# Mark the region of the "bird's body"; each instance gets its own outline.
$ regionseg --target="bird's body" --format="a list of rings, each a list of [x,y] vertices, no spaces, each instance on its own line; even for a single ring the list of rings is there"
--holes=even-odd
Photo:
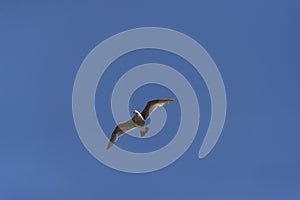
[[[107,149],[109,149],[117,140],[121,135],[134,129],[135,128],[139,128],[141,137],[145,136],[149,129],[145,124],[146,119],[147,119],[152,112],[157,108],[165,105],[173,101],[173,99],[155,99],[157,100],[153,100],[149,101],[141,113],[136,110],[134,110],[134,116],[129,120],[123,123],[118,124],[115,128],[112,134],[109,142],[106,148]]]
[[[145,125],[145,120],[141,114],[142,113],[140,113],[136,110],[134,110],[134,115],[132,119],[132,120],[136,126],[140,126],[141,127]]]

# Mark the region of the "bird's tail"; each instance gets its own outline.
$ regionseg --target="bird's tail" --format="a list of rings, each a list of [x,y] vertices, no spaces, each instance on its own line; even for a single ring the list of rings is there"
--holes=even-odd
[[[143,137],[145,136],[149,129],[147,126],[144,126],[140,128],[140,136]]]

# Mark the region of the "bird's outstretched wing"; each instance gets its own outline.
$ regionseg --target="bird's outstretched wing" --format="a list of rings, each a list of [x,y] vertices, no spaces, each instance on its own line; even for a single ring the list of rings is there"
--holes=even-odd
[[[132,120],[131,119],[129,120],[128,121],[117,125],[112,134],[109,142],[106,148],[107,150],[117,141],[118,137],[122,135],[122,134],[131,130],[135,128],[135,126]]]
[[[148,102],[147,103],[147,104],[141,113],[141,114],[143,117],[145,121],[153,111],[158,107],[160,107],[172,102],[173,101],[175,100],[171,99],[154,99],[156,100],[152,100]]]

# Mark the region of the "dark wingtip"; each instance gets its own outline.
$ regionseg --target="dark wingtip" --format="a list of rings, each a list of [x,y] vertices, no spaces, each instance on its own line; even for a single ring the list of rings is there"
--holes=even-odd
[[[109,142],[106,148],[106,150],[110,150],[108,149],[114,144],[111,142]]]
[[[174,99],[164,99],[169,102],[167,103],[170,103],[174,101]]]

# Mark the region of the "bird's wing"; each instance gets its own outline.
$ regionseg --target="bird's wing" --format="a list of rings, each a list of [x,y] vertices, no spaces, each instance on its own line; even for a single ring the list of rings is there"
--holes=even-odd
[[[122,135],[122,134],[131,130],[135,128],[135,126],[132,120],[128,120],[127,122],[121,123],[116,126],[112,134],[109,142],[106,148],[107,150],[117,141],[118,137]]]
[[[148,102],[147,103],[147,104],[141,113],[141,114],[143,117],[145,121],[153,111],[158,107],[160,107],[172,102],[173,101],[175,100],[171,99],[154,99],[156,100],[152,100]]]

